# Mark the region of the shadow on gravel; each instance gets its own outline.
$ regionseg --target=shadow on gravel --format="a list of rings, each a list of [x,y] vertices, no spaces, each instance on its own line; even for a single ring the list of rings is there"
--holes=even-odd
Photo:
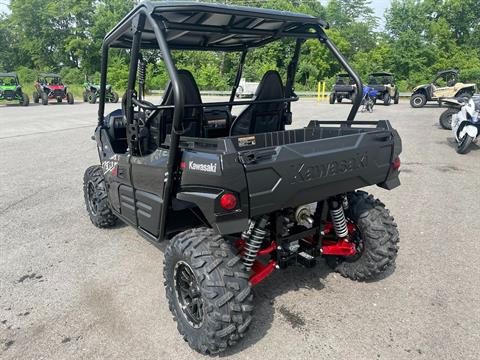
[[[448,137],[446,143],[454,150],[452,151],[456,151],[457,145],[457,143],[454,137]],[[464,155],[469,154],[467,153],[472,152],[480,150],[479,142],[475,143],[473,141],[468,150]]]
[[[324,261],[320,260],[314,268],[308,269],[298,266],[288,268],[284,270],[277,270],[269,277],[254,288],[254,304],[255,308],[252,323],[244,339],[235,345],[219,355],[219,357],[227,357],[239,353],[252,346],[263,338],[272,326],[276,314],[279,313],[283,320],[294,329],[305,325],[305,320],[301,314],[294,311],[283,306],[275,306],[275,299],[288,292],[303,290],[322,291],[325,287],[325,278],[332,270],[328,267]]]

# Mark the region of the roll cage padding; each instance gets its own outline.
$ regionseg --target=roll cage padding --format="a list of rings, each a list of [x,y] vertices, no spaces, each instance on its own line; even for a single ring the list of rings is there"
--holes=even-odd
[[[284,125],[282,122],[285,103],[281,102],[273,102],[269,103],[251,104],[236,118],[231,127],[230,132],[231,136],[269,132],[280,131]],[[273,100],[285,98],[282,80],[278,72],[274,70],[269,70],[264,75],[255,93],[255,100]]]

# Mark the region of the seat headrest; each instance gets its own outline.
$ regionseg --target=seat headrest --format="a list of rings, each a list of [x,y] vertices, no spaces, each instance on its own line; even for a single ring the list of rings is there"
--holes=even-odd
[[[268,70],[264,75],[262,79],[259,84],[255,93],[255,99],[260,100],[279,99],[284,98],[284,89],[283,85],[282,80],[278,71],[274,70]]]
[[[198,86],[191,72],[185,69],[177,70],[180,86],[183,88],[185,104],[197,104],[201,103],[201,96],[199,91]],[[171,82],[170,80],[164,93],[164,97],[161,105],[173,105],[173,91]]]

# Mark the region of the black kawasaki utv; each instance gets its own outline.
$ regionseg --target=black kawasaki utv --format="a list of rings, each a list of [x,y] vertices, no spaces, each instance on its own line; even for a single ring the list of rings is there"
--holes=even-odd
[[[369,74],[368,78],[368,82],[367,86],[377,91],[377,99],[383,101],[384,105],[389,106],[393,100],[394,104],[399,104],[399,92],[397,87],[395,83],[394,75],[390,73],[386,72],[377,72]]]
[[[29,98],[27,94],[23,92],[18,77],[16,73],[0,73],[0,101],[18,101],[20,105],[25,106],[29,106]]]
[[[354,79],[348,74],[337,74],[336,80],[329,97],[329,103],[334,104],[336,100],[340,104],[344,98],[352,101],[354,103],[357,92],[357,86]]]
[[[343,276],[356,280],[371,279],[395,264],[399,235],[393,219],[383,203],[359,189],[372,184],[390,190],[399,186],[401,139],[388,121],[353,122],[362,98],[358,96],[346,121],[311,121],[306,128],[284,129],[292,123],[291,103],[298,100],[293,88],[300,50],[305,39],[316,39],[328,48],[354,80],[358,89],[362,88],[361,81],[325,33],[328,24],[311,16],[286,12],[243,7],[195,3],[147,3],[137,5],[106,37],[103,44],[98,122],[94,135],[101,164],[89,167],[84,174],[84,193],[87,211],[93,224],[101,228],[113,226],[118,219],[137,229],[139,233],[155,245],[167,240],[164,264],[164,278],[168,302],[180,332],[192,348],[204,354],[221,352],[244,336],[252,319],[253,295],[251,288],[266,278],[272,271],[295,265],[311,268],[321,256]],[[228,102],[203,103],[195,79],[189,71],[176,69],[171,50],[226,51],[239,53],[239,68]],[[266,71],[252,100],[234,100],[248,50],[273,42],[294,40],[295,44],[285,83],[277,71]],[[104,115],[109,51],[112,47],[130,49],[130,64],[127,90],[120,109]],[[162,101],[157,105],[143,97],[144,77],[146,63],[140,60],[144,53],[158,48],[170,78]],[[238,116],[231,115],[232,106],[246,106]]]

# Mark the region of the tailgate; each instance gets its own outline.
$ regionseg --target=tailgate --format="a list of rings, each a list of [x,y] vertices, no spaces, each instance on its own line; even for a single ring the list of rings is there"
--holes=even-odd
[[[394,154],[394,144],[400,140],[395,130],[367,129],[361,132],[342,135],[342,128],[305,129],[313,132],[320,131],[316,139],[301,142],[285,141],[285,132],[262,134],[265,138],[272,138],[267,143],[279,145],[239,152],[239,159],[245,168],[250,200],[250,216],[262,214],[285,208],[319,201],[333,195],[384,182],[389,174]],[[401,151],[397,147],[396,156]],[[311,133],[309,138],[315,138]]]

